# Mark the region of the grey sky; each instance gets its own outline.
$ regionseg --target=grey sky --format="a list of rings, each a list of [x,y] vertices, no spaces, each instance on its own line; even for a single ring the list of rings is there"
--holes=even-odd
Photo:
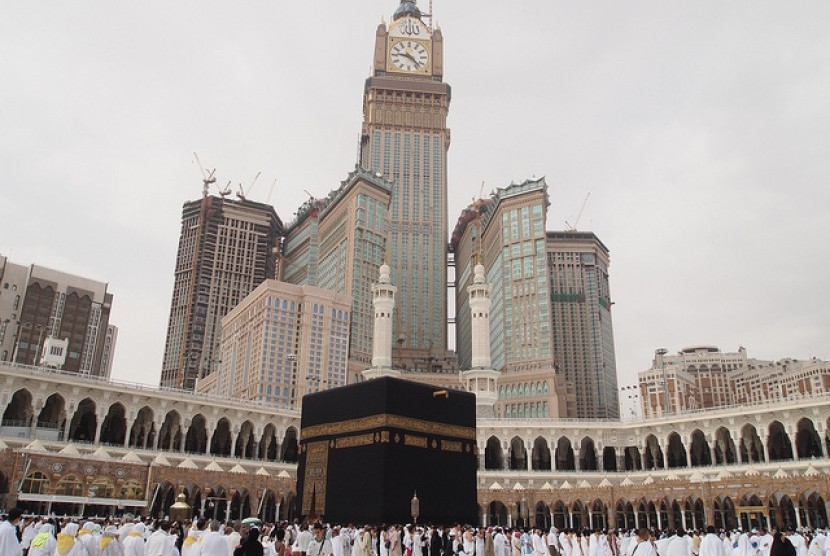
[[[578,228],[595,231],[612,251],[611,281],[620,384],[632,383],[660,345],[673,351],[702,342],[732,350],[743,344],[754,357],[830,357],[828,226],[830,214],[830,4],[825,1],[783,2],[549,1],[435,0],[435,14],[445,36],[445,80],[454,87],[450,116],[450,228],[485,180],[485,191],[533,176],[547,175],[552,201],[547,228],[562,229],[592,192]],[[258,171],[264,172],[250,196],[263,201],[276,177],[272,202],[285,222],[304,199],[303,188],[320,197],[338,185],[355,164],[364,79],[368,76],[377,22],[392,15],[398,0],[346,2],[159,2],[13,2],[5,4],[0,24],[0,252],[23,264],[37,263],[109,282],[115,298],[112,320],[120,329],[113,376],[117,378],[158,384],[183,201],[200,195],[200,176],[190,153],[197,151],[206,167],[216,167],[219,182],[249,183]]]

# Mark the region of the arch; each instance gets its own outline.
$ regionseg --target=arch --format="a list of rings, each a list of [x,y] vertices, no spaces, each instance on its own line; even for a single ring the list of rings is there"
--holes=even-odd
[[[503,455],[501,444],[497,437],[491,436],[487,441],[485,449],[485,470],[501,470],[504,468]]]
[[[187,500],[193,509],[194,515],[201,515],[202,497],[202,492],[200,486],[193,484],[189,484],[185,486],[184,491],[187,496]]]
[[[38,416],[37,423],[37,428],[54,430],[58,431],[58,438],[62,439],[62,433],[66,423],[66,402],[63,396],[58,393],[52,393],[46,400]]]
[[[265,428],[258,449],[258,458],[269,461],[276,461],[278,452],[278,446],[276,436],[276,427],[270,422]]]
[[[185,442],[185,451],[195,453],[204,454],[207,449],[207,431],[206,418],[201,414],[197,414],[192,419],[187,431]]]
[[[253,429],[253,425],[248,419],[242,423],[235,444],[235,456],[240,458],[251,459],[255,457],[256,451],[256,442]]]
[[[247,490],[243,489],[235,492],[231,499],[230,514],[230,520],[241,520],[250,516],[250,495]]]
[[[757,528],[765,527],[764,517],[760,516],[756,513],[741,513],[738,517],[739,525],[746,530]],[[764,506],[764,505],[760,498],[756,495],[745,494],[741,499],[739,506]],[[769,515],[774,518],[774,512],[772,508],[773,501],[773,497],[769,497],[770,511]]]
[[[181,450],[182,436],[181,415],[175,410],[169,410],[166,415],[163,423],[159,431],[158,440],[159,438],[159,448],[163,450]]]
[[[783,425],[780,421],[776,421],[771,422],[768,428],[767,449],[770,461],[779,461],[793,459],[793,453],[791,441]]]
[[[229,504],[230,500],[223,486],[217,486],[213,495],[213,500],[209,500],[209,504],[212,504],[214,519],[223,520],[230,519],[229,510]]]
[[[713,502],[715,527],[720,530],[728,531],[737,529],[738,525],[737,518],[735,511],[735,506],[730,497],[717,497]]]
[[[574,529],[582,529],[589,526],[588,523],[588,512],[584,504],[580,499],[572,503],[571,514],[572,524]]]
[[[261,504],[261,510],[259,514],[260,519],[267,523],[278,523],[277,509],[276,496],[274,492],[268,489],[264,494]]]
[[[645,449],[645,458],[644,465],[646,470],[655,470],[659,468],[665,468],[664,456],[658,440],[655,435],[652,434],[647,436],[644,447]]]
[[[123,446],[125,441],[126,433],[126,420],[125,416],[126,412],[124,405],[119,402],[115,402],[110,406],[101,426],[100,442],[104,444],[118,445]]]
[[[755,426],[751,424],[746,424],[741,430],[740,452],[741,456],[741,461],[749,463],[761,463],[765,461],[765,456],[763,444]]]
[[[154,421],[154,411],[148,406],[143,406],[139,411],[130,429],[130,434],[129,445],[133,447],[144,448],[155,446],[155,439],[156,433]]]
[[[555,452],[555,464],[557,470],[575,470],[575,461],[574,452],[569,439],[563,436],[559,438]]]
[[[509,465],[511,470],[527,470],[527,454],[523,440],[520,437],[516,436],[510,440],[509,457]]]
[[[624,499],[620,499],[615,506],[617,528],[627,531],[630,531],[636,527],[636,520],[632,503]]]
[[[507,508],[505,504],[499,501],[493,501],[488,506],[488,523],[492,526],[509,526]]]
[[[552,505],[552,518],[553,524],[557,529],[561,531],[569,527],[568,516],[568,511],[566,505],[560,499]]]
[[[69,436],[69,440],[84,442],[94,442],[96,436],[97,426],[96,403],[89,398],[86,398],[79,403],[70,423]]]
[[[32,396],[28,389],[23,388],[15,392],[12,397],[3,414],[2,423],[2,427],[28,427],[30,426],[34,411],[32,403]]]
[[[211,440],[210,451],[210,455],[225,456],[231,456],[231,438],[230,423],[228,419],[223,417],[218,421]]]
[[[605,530],[607,527],[607,516],[608,514],[606,505],[601,499],[595,499],[591,504],[589,514],[589,526],[591,530]]]
[[[598,468],[597,454],[594,442],[592,438],[586,436],[581,441],[580,445],[579,470],[587,470],[596,471]]]
[[[673,432],[668,436],[667,457],[668,468],[672,468],[683,467],[687,465],[687,453],[679,434],[677,432]]]
[[[175,503],[176,491],[175,486],[165,481],[159,488],[158,493],[156,497],[151,511],[151,515],[159,517],[169,514],[170,507]]]
[[[800,459],[814,458],[818,458],[822,457],[822,448],[820,438],[811,419],[805,417],[798,421],[797,425],[796,440],[796,448],[797,454]]]
[[[285,434],[280,452],[280,460],[284,462],[296,463],[298,456],[297,431],[294,427],[289,427]]]
[[[624,465],[625,471],[643,470],[643,464],[639,448],[635,446],[629,446],[624,448]]]
[[[737,454],[734,441],[732,440],[730,431],[724,427],[719,427],[715,433],[715,464],[732,464],[737,463]]]
[[[796,512],[796,508],[791,498],[786,495],[778,497],[774,496],[770,497],[769,503],[770,513],[770,518],[776,525],[781,526],[795,530],[797,526]],[[776,506],[775,502],[775,498],[779,498]]]
[[[702,530],[706,528],[704,506],[703,501],[699,498],[692,496],[684,502],[684,507],[683,511],[685,516],[685,526],[686,530]]]
[[[828,524],[826,506],[824,500],[818,493],[813,492],[806,496],[804,505],[807,519],[807,524],[810,528],[815,529],[821,528],[822,529],[826,528]]]
[[[617,460],[616,449],[613,447],[607,446],[603,448],[602,465],[602,470],[608,472],[617,472]]]
[[[550,527],[551,519],[550,511],[545,503],[540,501],[535,504],[534,519],[535,527],[541,528],[543,531],[547,531]]]
[[[699,429],[695,429],[692,433],[691,437],[690,456],[692,467],[704,466],[708,466],[712,465],[711,454],[709,444],[705,437],[704,433]]]
[[[551,455],[547,440],[541,436],[539,436],[534,441],[531,458],[532,468],[534,470],[540,470],[551,471]]]
[[[660,503],[661,520],[665,528],[672,530],[682,529],[683,525],[683,521],[682,510],[678,501],[665,498]]]
[[[57,484],[55,490],[56,495],[80,497],[83,496],[84,483],[75,475],[66,475],[61,478]]]

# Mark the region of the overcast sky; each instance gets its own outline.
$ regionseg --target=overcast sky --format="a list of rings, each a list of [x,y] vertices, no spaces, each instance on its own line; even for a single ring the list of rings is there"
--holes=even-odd
[[[578,229],[594,231],[611,250],[611,286],[619,384],[633,383],[659,346],[674,352],[693,344],[714,344],[731,351],[743,344],[755,358],[830,357],[830,68],[830,2],[615,1],[599,2],[548,1],[435,0],[436,19],[445,36],[445,80],[453,86],[449,160],[450,228],[485,180],[485,190],[545,174],[552,196],[547,229],[563,229],[591,193]],[[0,22],[0,252],[19,264],[40,264],[107,282],[114,298],[111,322],[120,327],[113,378],[158,384],[165,339],[182,202],[199,197],[202,185],[192,152],[217,173],[220,183],[248,184],[262,172],[250,196],[263,202],[277,179],[271,201],[285,222],[309,192],[321,197],[340,183],[355,164],[364,79],[369,75],[376,24],[393,13],[398,0],[322,1],[148,1],[6,2]]]

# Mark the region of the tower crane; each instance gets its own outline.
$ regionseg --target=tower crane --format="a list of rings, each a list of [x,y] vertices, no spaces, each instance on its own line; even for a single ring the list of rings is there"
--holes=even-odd
[[[577,227],[581,218],[586,205],[591,193],[589,191],[583,202],[575,220],[572,226],[566,219],[565,223],[567,227],[568,231],[577,231]]]
[[[194,157],[197,164],[202,174],[203,188],[203,197],[207,197],[209,188],[210,185],[216,182],[215,174],[216,170],[215,168],[208,173],[204,169],[196,152],[193,152]]]

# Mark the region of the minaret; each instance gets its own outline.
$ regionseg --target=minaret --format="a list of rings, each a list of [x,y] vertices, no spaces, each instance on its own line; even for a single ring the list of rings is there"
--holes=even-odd
[[[472,349],[471,358],[472,369],[489,369],[491,365],[490,334],[489,327],[489,311],[491,304],[490,296],[491,288],[486,282],[484,266],[479,263],[474,267],[474,275],[473,284],[468,287],[469,303],[472,314],[471,339]]]
[[[471,337],[472,353],[472,370],[462,372],[462,380],[467,391],[474,393],[476,397],[476,409],[477,417],[495,417],[494,406],[498,398],[497,384],[500,373],[491,368],[489,317],[491,287],[486,282],[484,266],[479,263],[475,265],[473,284],[468,287],[469,303],[472,315]]]
[[[374,313],[374,323],[372,367],[362,372],[366,380],[385,376],[399,376],[400,372],[392,369],[392,324],[397,288],[391,284],[390,275],[390,267],[384,263],[379,270],[379,281],[372,286]]]

